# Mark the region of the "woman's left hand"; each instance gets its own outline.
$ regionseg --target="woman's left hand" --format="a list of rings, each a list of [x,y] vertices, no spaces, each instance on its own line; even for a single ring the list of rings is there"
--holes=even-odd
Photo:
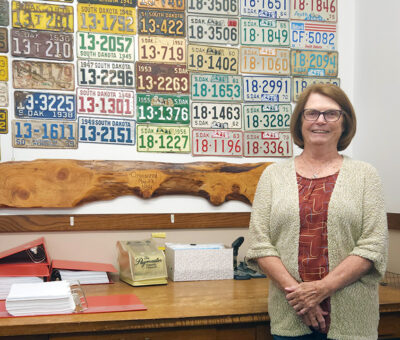
[[[309,282],[303,282],[296,286],[284,288],[287,293],[286,298],[289,303],[294,309],[298,315],[303,315],[309,312],[313,308],[321,303],[328,296],[320,283],[322,281],[313,281]]]

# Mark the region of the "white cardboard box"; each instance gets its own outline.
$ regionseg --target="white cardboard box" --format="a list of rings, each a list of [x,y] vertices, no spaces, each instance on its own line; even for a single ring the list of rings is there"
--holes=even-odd
[[[168,277],[174,281],[185,281],[210,280],[233,279],[233,249],[225,247],[222,249],[204,249],[192,247],[194,249],[174,249],[173,244],[166,243],[165,251]]]

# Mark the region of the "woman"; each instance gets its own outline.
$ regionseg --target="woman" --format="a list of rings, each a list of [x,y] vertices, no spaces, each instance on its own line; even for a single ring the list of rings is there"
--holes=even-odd
[[[329,84],[314,84],[304,90],[294,110],[291,121],[291,132],[294,141],[303,151],[298,157],[268,166],[260,178],[253,204],[250,225],[250,244],[247,256],[248,264],[263,271],[270,279],[268,311],[271,319],[271,331],[275,339],[377,339],[377,329],[379,318],[378,283],[385,271],[387,256],[387,224],[381,184],[377,171],[370,165],[338,154],[349,145],[356,131],[356,119],[353,107],[346,95],[339,87]]]

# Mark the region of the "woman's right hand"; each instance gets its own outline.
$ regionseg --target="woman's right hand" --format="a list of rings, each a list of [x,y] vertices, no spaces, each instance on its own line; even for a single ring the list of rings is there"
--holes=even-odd
[[[306,314],[302,315],[301,318],[306,325],[311,327],[318,331],[323,332],[325,332],[326,328],[325,316],[329,313],[327,312],[322,310],[322,308],[318,305],[309,310]]]

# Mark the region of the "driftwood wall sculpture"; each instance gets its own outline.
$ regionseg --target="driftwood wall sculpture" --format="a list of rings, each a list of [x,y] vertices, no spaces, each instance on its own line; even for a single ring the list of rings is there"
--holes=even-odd
[[[206,198],[214,205],[219,205],[229,200],[237,200],[250,204],[252,203],[258,180],[263,170],[272,163],[258,163],[236,164],[219,162],[169,163],[133,161],[90,161],[68,160],[38,160],[27,162],[6,162],[0,164],[0,207],[27,208],[70,208],[89,202],[112,199],[124,195],[133,195],[144,198],[149,198],[162,195],[183,194],[199,196]]]

